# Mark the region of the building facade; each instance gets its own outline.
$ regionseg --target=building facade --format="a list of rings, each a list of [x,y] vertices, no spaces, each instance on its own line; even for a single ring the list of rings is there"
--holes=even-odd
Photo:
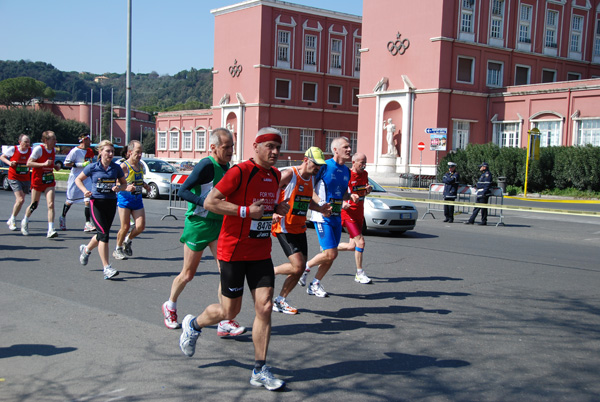
[[[60,117],[66,120],[75,120],[86,124],[91,127],[92,142],[96,143],[98,138],[100,138],[101,125],[108,128],[109,136],[111,131],[111,122],[109,117],[100,122],[101,111],[106,111],[106,107],[101,108],[99,104],[92,104],[85,102],[66,102],[34,101],[33,108],[37,110],[47,110]],[[151,114],[131,109],[131,123],[130,140],[140,140],[142,137],[142,132],[146,136],[155,134],[156,126]],[[126,107],[114,106],[113,110],[112,133],[113,143],[118,145],[125,146],[126,138]]]
[[[235,162],[252,157],[252,145],[256,131],[263,126],[277,126],[284,135],[282,160],[298,161],[307,147],[315,145],[328,152],[332,138],[343,135],[351,139],[353,150],[367,154],[371,175],[383,175],[407,173],[435,174],[438,160],[448,153],[472,143],[482,144],[492,142],[502,147],[527,147],[528,130],[536,127],[542,132],[541,145],[600,145],[600,32],[600,0],[371,0],[363,2],[363,18],[274,0],[250,0],[211,11],[215,17],[215,47],[213,75],[213,105],[211,110],[159,113],[157,120],[157,154],[174,160],[199,159],[207,154],[207,133],[219,126],[229,127],[236,137]]]
[[[207,154],[207,149],[197,148],[195,144],[207,144],[208,138],[198,141],[198,136],[205,136],[212,128],[229,127],[235,136],[235,162],[247,159],[253,155],[253,143],[256,132],[262,127],[273,126],[281,130],[284,138],[280,160],[296,161],[301,159],[306,149],[314,145],[328,152],[332,139],[342,135],[347,136],[356,147],[357,137],[361,34],[361,17],[271,0],[251,0],[210,11],[215,15],[213,86],[213,105],[211,111],[189,111],[173,113],[159,113],[157,117],[157,155],[175,159],[196,159]],[[191,148],[184,148],[183,143],[178,138],[193,138]]]
[[[434,175],[437,161],[448,152],[471,143],[495,143],[500,146],[527,147],[528,130],[536,126],[542,130],[542,145],[600,145],[600,110],[596,107],[600,100],[600,23],[600,1],[577,0],[424,0],[417,2],[405,0],[371,0],[364,2],[359,105],[358,148],[370,156],[372,170],[383,173],[420,172]],[[444,130],[447,134],[445,145],[439,142]],[[426,146],[422,154],[417,147],[422,141]]]

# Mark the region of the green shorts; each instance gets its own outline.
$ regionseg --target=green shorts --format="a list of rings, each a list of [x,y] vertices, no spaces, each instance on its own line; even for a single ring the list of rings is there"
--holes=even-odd
[[[180,239],[180,242],[186,244],[191,250],[199,252],[204,250],[208,245],[210,243],[218,239],[222,224],[222,220],[207,219],[192,217],[186,217],[183,232]]]

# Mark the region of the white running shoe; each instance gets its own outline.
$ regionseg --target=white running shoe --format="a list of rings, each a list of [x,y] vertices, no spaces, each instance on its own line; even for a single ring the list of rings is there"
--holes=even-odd
[[[116,248],[113,252],[112,254],[114,258],[118,260],[122,260],[126,259],[126,257],[124,253],[122,248]]]
[[[11,231],[16,231],[17,229],[17,227],[15,221],[11,219],[10,219],[5,223],[8,225],[8,229]]]
[[[86,222],[84,228],[84,232],[92,232],[96,231],[96,229],[94,225],[90,222]]]
[[[189,314],[184,317],[182,324],[182,333],[180,336],[179,344],[181,350],[186,356],[191,357],[194,355],[195,351],[196,341],[200,334],[200,331],[197,331],[191,327],[191,322],[196,318],[190,314]]]
[[[104,273],[104,280],[111,279],[116,276],[118,276],[119,272],[110,265],[109,265],[105,267],[103,271]]]
[[[56,231],[52,229],[53,230],[49,230],[47,234],[47,238],[56,238],[58,235]]]
[[[79,259],[82,266],[83,264],[83,266],[87,265],[90,254],[86,252],[86,246],[87,245],[83,244],[79,246],[80,253],[80,257]]]
[[[253,369],[250,381],[250,384],[254,386],[264,386],[267,390],[272,391],[282,388],[285,384],[284,380],[276,379],[270,371],[270,367],[264,365],[259,373]]]
[[[290,305],[289,304],[285,298],[281,298],[283,299],[276,299],[273,301],[273,305],[272,310],[276,312],[280,312],[286,314],[294,315],[298,313],[298,309]]]
[[[21,231],[22,235],[27,236],[29,235],[28,228],[28,221],[25,220],[25,217],[21,222]]]
[[[362,274],[356,273],[355,278],[355,282],[357,282],[361,284],[368,284],[372,282],[371,280],[364,272],[360,273]]]
[[[59,226],[60,230],[65,231],[67,229],[66,226],[66,218],[61,215],[60,217],[59,215]]]
[[[307,271],[305,270],[298,281],[298,285],[299,283],[303,288],[306,284],[306,281],[308,274],[309,271]]]
[[[328,294],[324,289],[320,282],[316,283],[314,282],[309,285],[307,289],[307,293],[310,295],[314,295],[318,297],[323,298],[328,296]]]
[[[181,326],[177,321],[177,310],[172,310],[168,308],[167,303],[166,301],[162,306],[162,310],[164,318],[164,322],[167,328],[172,329],[177,329],[181,327]]]
[[[232,336],[232,337],[244,334],[246,332],[246,328],[240,325],[234,320],[230,320],[228,321],[221,321],[218,325],[217,331],[217,335],[221,337]]]
[[[124,243],[124,245],[123,250],[124,248],[124,254],[127,256],[131,257],[132,255],[132,240],[130,240]]]

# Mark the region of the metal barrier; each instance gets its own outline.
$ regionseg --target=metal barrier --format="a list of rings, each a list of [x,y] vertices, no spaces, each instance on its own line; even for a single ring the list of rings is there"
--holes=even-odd
[[[160,219],[163,220],[167,217],[172,217],[177,220],[178,218],[174,215],[172,213],[173,210],[180,210],[187,211],[188,207],[188,202],[180,198],[177,193],[179,188],[185,181],[189,175],[185,174],[172,174],[171,179],[170,187],[169,196],[168,214],[165,215]]]
[[[435,180],[437,176],[429,175],[421,175],[409,173],[404,173],[399,175],[399,187],[422,188],[426,188],[430,186]]]
[[[450,203],[450,201],[444,201],[443,193],[444,187],[444,183],[432,183],[429,188],[428,200],[439,202],[427,204],[427,209],[421,219],[424,219],[426,215],[430,215],[435,219],[434,211],[438,211],[443,213],[443,209],[444,203]],[[503,209],[499,208],[493,206],[503,206],[503,193],[501,188],[497,187],[491,187],[492,193],[489,198],[488,204],[480,204],[479,208],[484,208],[485,205],[489,205],[488,210],[488,218],[498,217],[498,221],[495,226],[504,225]],[[468,185],[459,185],[458,189],[456,202],[471,203],[476,203],[476,188]],[[474,207],[470,205],[463,205],[455,205],[454,214],[458,213],[471,214]]]

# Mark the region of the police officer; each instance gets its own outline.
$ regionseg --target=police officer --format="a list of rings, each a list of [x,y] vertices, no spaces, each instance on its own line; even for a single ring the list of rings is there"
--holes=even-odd
[[[491,194],[492,178],[491,172],[490,174],[489,169],[488,163],[484,162],[479,167],[482,173],[478,181],[476,188],[477,188],[476,197],[476,203],[480,203],[487,204]],[[482,208],[476,207],[473,212],[469,220],[464,224],[474,224],[475,219],[481,209],[481,223],[478,225],[487,225],[487,219],[488,211],[487,207]]]
[[[442,179],[444,186],[444,193],[443,191],[444,200],[449,201],[455,201],[457,197],[457,193],[459,182],[460,175],[456,171],[456,163],[452,162],[448,162],[449,171],[445,173]],[[444,212],[445,218],[444,222],[452,223],[454,219],[454,205],[444,205]]]

